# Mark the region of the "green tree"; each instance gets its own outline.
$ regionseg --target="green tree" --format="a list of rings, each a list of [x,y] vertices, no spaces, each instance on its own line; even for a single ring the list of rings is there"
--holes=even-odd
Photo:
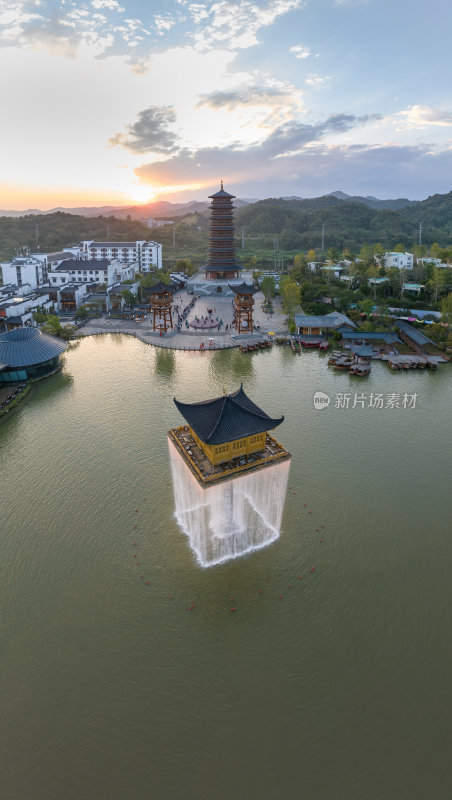
[[[406,251],[405,245],[402,243],[398,243],[394,248],[394,252],[403,253],[407,252]]]
[[[290,323],[296,306],[300,304],[300,288],[295,281],[288,277],[286,277],[281,280],[280,287],[280,293],[282,297],[282,303]]]
[[[452,322],[452,292],[442,298],[441,303],[441,309],[443,321],[446,322],[447,326],[448,335],[450,335],[451,328]]]
[[[427,283],[427,287],[431,294],[431,298],[434,303],[438,300],[438,295],[441,295],[445,287],[445,275],[443,269],[436,266],[432,268],[432,275],[431,279]]]
[[[122,291],[121,290],[121,295],[125,301],[126,305],[131,307],[135,304],[136,298],[136,296],[130,290],[126,289]]]
[[[275,286],[274,279],[270,276],[265,276],[262,281],[261,288],[266,300],[267,304],[270,305],[271,301],[275,294]]]

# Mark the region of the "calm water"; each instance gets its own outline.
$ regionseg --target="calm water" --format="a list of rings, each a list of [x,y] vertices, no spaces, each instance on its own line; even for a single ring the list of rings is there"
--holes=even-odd
[[[247,355],[234,351],[199,354],[164,352],[127,337],[111,336],[86,340],[68,354],[63,372],[35,386],[28,402],[0,426],[1,515],[0,562],[1,640],[0,793],[3,800],[134,800],[142,797],[157,800],[271,800],[290,796],[321,800],[450,798],[452,543],[450,533],[451,376],[447,365],[436,373],[412,371],[399,376],[378,363],[364,381],[331,371],[318,353],[295,355],[287,348]],[[277,435],[293,454],[281,536],[273,545],[246,558],[206,570],[199,568],[173,517],[173,499],[166,430],[182,422],[171,399],[205,399],[238,388],[239,384],[271,415],[286,414]],[[360,393],[418,392],[415,409],[334,408],[335,394],[343,390]],[[314,411],[313,392],[323,391],[334,397],[329,409]],[[231,596],[239,611],[230,614]]]

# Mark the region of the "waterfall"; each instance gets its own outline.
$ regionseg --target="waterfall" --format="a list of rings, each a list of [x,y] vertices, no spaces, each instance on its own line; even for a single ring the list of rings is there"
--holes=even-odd
[[[269,545],[279,537],[290,464],[287,460],[206,488],[202,488],[173,443],[168,439],[172,473],[175,504],[175,517],[181,529],[186,535],[200,565],[206,567],[221,563]]]

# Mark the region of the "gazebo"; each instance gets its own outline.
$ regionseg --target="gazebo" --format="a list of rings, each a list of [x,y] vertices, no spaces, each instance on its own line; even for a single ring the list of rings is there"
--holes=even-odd
[[[149,310],[153,312],[153,330],[159,330],[161,335],[173,327],[171,306],[173,299],[173,290],[171,286],[159,281],[158,283],[145,289]]]
[[[254,294],[260,290],[249,284],[243,283],[237,286],[235,285],[229,285],[235,295],[234,299],[235,325],[239,334],[243,332],[253,333],[253,318]]]

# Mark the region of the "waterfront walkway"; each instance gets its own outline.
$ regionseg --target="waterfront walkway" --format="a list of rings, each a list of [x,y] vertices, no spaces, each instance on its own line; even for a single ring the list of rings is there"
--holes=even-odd
[[[274,301],[274,314],[269,315],[261,309],[264,298],[260,291],[255,296],[254,322],[257,327],[253,334],[248,333],[238,334],[232,326],[233,312],[231,297],[200,296],[187,316],[188,329],[183,321],[180,331],[172,329],[161,337],[159,332],[152,330],[152,315],[148,315],[143,321],[137,322],[128,319],[124,320],[106,316],[91,319],[79,329],[78,336],[85,336],[112,333],[121,333],[135,336],[142,341],[156,346],[180,350],[199,350],[202,342],[205,350],[209,350],[236,347],[246,338],[248,342],[252,336],[257,339],[266,338],[269,332],[285,336],[288,332],[286,319],[279,300]],[[210,308],[215,321],[217,316],[223,323],[220,330],[215,329],[210,331],[193,329],[190,325],[197,318],[206,317]],[[173,305],[177,305],[181,311],[194,298],[184,290],[175,294]]]

